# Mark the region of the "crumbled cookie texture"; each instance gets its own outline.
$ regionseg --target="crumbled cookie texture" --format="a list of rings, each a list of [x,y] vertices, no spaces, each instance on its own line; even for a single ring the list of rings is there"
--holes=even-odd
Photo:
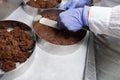
[[[18,27],[15,27],[12,31],[8,32],[7,29],[1,29],[0,32],[0,69],[1,69],[6,72],[10,71],[16,68],[16,64],[17,62],[21,63],[26,61],[29,57],[31,54],[29,51],[33,48],[34,44],[32,37],[27,33],[23,30]]]
[[[29,5],[36,8],[51,8],[56,7],[59,3],[59,1],[57,0],[30,0],[26,3]]]

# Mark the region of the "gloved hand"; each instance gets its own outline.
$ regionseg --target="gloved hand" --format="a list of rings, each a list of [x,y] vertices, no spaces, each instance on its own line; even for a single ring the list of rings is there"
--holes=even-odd
[[[62,9],[66,9],[64,10],[74,8],[83,7],[84,5],[88,5],[89,3],[89,1],[87,0],[68,0],[68,2],[59,8]]]
[[[71,31],[75,32],[83,28],[83,26],[88,26],[88,13],[90,8],[88,7],[90,6],[85,6],[84,8],[70,9],[64,12],[60,13],[60,14],[58,18],[58,27],[61,28],[66,28]]]

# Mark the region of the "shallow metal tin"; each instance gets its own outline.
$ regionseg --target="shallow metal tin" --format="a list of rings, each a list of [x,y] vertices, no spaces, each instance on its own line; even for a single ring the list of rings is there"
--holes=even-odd
[[[23,0],[23,5],[22,6],[25,12],[30,15],[32,16],[36,16],[38,13],[47,9],[50,9],[48,8],[36,8],[29,5]],[[60,5],[62,1],[63,0],[58,0],[59,4],[56,6],[52,8],[58,8]]]
[[[87,31],[84,37],[83,38],[83,39],[80,39],[82,40],[74,44],[68,45],[59,45],[52,43],[51,43],[46,40],[42,38],[41,39],[41,35],[40,37],[35,30],[33,31],[36,33],[37,37],[37,44],[39,47],[41,49],[49,53],[57,55],[65,55],[75,52],[79,47],[82,43],[84,39],[86,37]],[[56,11],[57,11],[61,12],[65,10],[57,9],[47,9],[45,10],[40,12],[39,15],[45,12]],[[38,21],[40,20],[36,21],[33,23],[33,25],[37,23],[35,22],[40,22]],[[34,29],[34,27],[32,28]]]
[[[6,29],[11,30],[16,27],[19,27],[31,36],[34,42],[34,46],[30,51],[32,54],[31,55],[25,62],[18,65],[17,65],[15,69],[8,72],[6,72],[0,71],[0,77],[7,76],[5,75],[10,75],[16,77],[20,76],[22,74],[29,68],[32,63],[34,59],[34,54],[35,56],[34,52],[36,44],[36,38],[34,33],[30,27],[25,24],[21,22],[10,20],[3,20],[5,21],[0,21],[0,29]],[[3,25],[4,24],[6,25]]]

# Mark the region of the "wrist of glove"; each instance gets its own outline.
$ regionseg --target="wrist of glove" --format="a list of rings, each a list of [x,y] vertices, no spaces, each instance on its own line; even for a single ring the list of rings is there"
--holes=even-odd
[[[89,5],[89,0],[68,0],[67,3],[60,7],[60,8],[65,10],[75,8],[83,7],[85,5]]]
[[[66,28],[71,31],[75,32],[81,29],[85,26],[88,26],[88,16],[89,6],[85,6],[84,8],[70,9],[64,12],[60,13],[58,20],[58,26],[61,28]]]

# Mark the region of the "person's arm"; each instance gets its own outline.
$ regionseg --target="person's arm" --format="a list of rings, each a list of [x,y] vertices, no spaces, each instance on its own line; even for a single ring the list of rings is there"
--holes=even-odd
[[[60,13],[58,21],[59,25],[58,27],[61,27],[66,28],[71,31],[75,32],[83,28],[87,28],[84,26],[88,26],[91,31],[97,34],[103,34],[111,36],[118,38],[120,38],[120,6],[112,7],[114,8],[106,7],[98,7],[94,6],[90,7],[88,6],[83,7],[85,8],[81,8],[71,9],[64,12]]]
[[[120,38],[120,6],[112,7],[114,8],[102,7],[96,7],[94,6],[90,8],[89,15],[89,20],[88,18],[89,23],[89,27],[91,31],[97,34],[104,34],[119,38]]]

